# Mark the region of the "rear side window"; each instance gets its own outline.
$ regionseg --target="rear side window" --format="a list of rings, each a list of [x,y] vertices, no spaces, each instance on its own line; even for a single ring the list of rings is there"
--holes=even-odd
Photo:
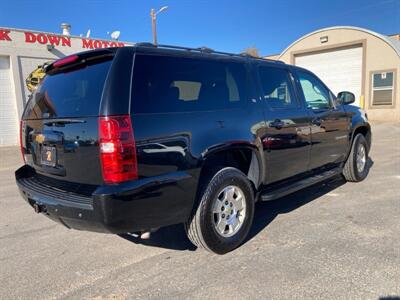
[[[108,60],[92,65],[62,73],[58,73],[51,75],[47,75],[37,91],[33,95],[32,99],[28,103],[24,117],[26,119],[33,119],[71,117],[98,116],[99,108],[102,94],[107,75],[112,61]]]
[[[200,59],[156,56],[144,55],[137,55],[135,59],[133,77],[133,101],[132,108],[134,113],[154,113],[200,111],[211,110],[226,109],[238,107],[245,102],[246,94],[246,73],[245,68],[241,63],[226,62],[222,62]]]
[[[299,105],[292,91],[291,79],[288,71],[284,69],[269,67],[260,66],[259,71],[260,81],[264,99],[271,108],[295,108]]]

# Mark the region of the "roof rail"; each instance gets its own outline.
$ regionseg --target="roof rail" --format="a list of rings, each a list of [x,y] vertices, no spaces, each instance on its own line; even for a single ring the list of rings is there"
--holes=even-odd
[[[232,56],[237,56],[237,54],[231,53],[226,52],[216,51],[210,48],[204,46],[196,48],[195,48],[180,46],[168,45],[160,44],[155,46],[158,48],[163,48],[172,49],[183,50],[200,52],[205,53],[210,53],[227,55]]]
[[[138,42],[140,43],[135,43],[134,46],[150,47],[156,47],[156,45],[152,43],[148,42]]]
[[[257,59],[270,61],[278,63],[281,63],[286,64],[282,61],[266,59],[261,57],[255,57],[250,55],[246,53],[242,53],[238,54],[213,50],[213,49],[204,46],[196,48],[195,48],[180,46],[169,45],[159,44],[156,45],[148,42],[142,42],[140,43],[135,43],[134,46],[150,47],[155,48],[160,48],[171,49],[191,51],[203,53],[225,55],[235,57],[247,57]]]

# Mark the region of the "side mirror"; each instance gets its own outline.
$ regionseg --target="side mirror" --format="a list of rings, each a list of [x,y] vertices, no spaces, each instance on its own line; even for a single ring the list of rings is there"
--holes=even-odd
[[[352,93],[347,91],[343,91],[339,93],[338,94],[337,99],[338,99],[340,103],[345,105],[346,104],[350,104],[355,102],[355,95]]]

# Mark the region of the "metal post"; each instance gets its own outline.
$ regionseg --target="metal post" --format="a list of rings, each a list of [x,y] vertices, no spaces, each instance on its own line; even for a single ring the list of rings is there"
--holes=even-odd
[[[151,16],[152,24],[153,41],[153,44],[156,45],[157,45],[157,40],[156,23],[156,14],[154,9],[151,9],[150,16]]]

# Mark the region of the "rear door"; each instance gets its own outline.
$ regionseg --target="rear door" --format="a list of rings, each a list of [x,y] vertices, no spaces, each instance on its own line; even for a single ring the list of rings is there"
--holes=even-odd
[[[160,175],[178,170],[197,169],[201,160],[214,151],[218,151],[223,149],[253,145],[259,147],[259,137],[265,133],[264,105],[260,101],[256,101],[257,93],[251,66],[243,59],[238,59],[222,56],[192,55],[172,52],[168,54],[136,53],[133,72],[132,111],[132,121],[135,132],[139,176],[147,177]],[[260,174],[260,180],[264,181],[264,174]]]
[[[332,94],[329,90],[316,76],[309,72],[297,70],[298,84],[301,96],[304,100],[307,106],[308,112],[311,118],[311,139],[312,141],[310,163],[310,169],[317,169],[315,168],[334,166],[344,160],[349,144],[349,132],[350,120],[342,106],[335,106],[334,100]]]
[[[263,64],[258,67],[258,71],[261,90],[261,97],[267,106],[266,117],[267,132],[262,141],[266,154],[268,177],[268,183],[270,183],[289,178],[308,171],[311,138],[310,135],[310,119],[308,113],[298,98],[293,85],[293,77],[286,66],[275,66]]]
[[[22,142],[26,163],[33,167],[37,172],[43,175],[67,181],[88,184],[100,184],[102,179],[98,145],[98,119],[102,96],[107,77],[113,63],[113,53],[99,53],[87,54],[85,58],[78,58],[71,66],[67,65],[52,70],[48,73],[36,92],[28,103],[23,116],[22,127]]]

